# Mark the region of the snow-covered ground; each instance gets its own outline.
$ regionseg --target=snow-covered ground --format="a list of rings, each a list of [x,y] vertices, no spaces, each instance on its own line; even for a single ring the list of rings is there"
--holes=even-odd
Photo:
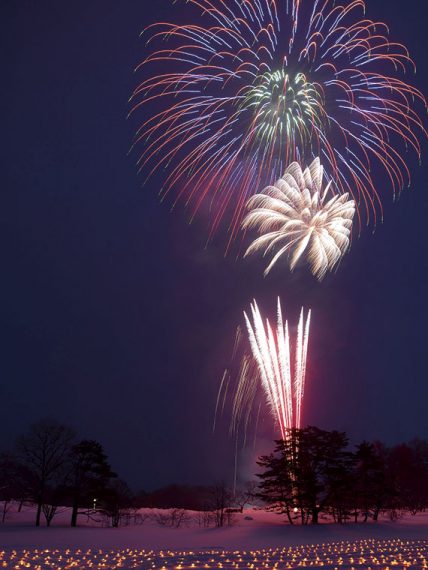
[[[428,514],[408,515],[394,522],[384,519],[378,523],[336,525],[328,524],[306,527],[285,525],[282,517],[259,510],[248,509],[242,514],[237,514],[233,526],[219,529],[199,527],[196,515],[182,528],[170,528],[157,524],[155,511],[150,511],[151,517],[145,519],[143,523],[114,529],[97,527],[82,518],[80,527],[73,529],[67,526],[70,513],[65,511],[55,519],[52,528],[37,528],[30,526],[34,521],[34,508],[25,507],[21,513],[11,512],[5,525],[0,526],[0,567],[7,568],[169,568],[282,568],[323,566],[327,568],[389,568],[396,566],[403,568],[428,568]],[[149,512],[143,511],[143,520]]]

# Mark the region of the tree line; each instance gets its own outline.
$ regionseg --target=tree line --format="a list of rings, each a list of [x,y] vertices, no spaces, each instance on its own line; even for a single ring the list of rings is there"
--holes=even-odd
[[[17,441],[13,451],[0,453],[0,522],[4,523],[12,505],[17,503],[20,511],[24,504],[36,505],[35,524],[40,527],[43,519],[48,527],[54,518],[66,509],[70,511],[70,526],[77,527],[79,515],[99,522],[101,516],[109,521],[110,526],[116,527],[128,520],[140,521],[146,517],[137,513],[140,508],[172,509],[170,513],[156,513],[153,519],[161,525],[177,527],[187,520],[184,510],[199,511],[198,524],[202,526],[223,526],[231,522],[232,493],[224,482],[211,486],[194,486],[172,485],[150,492],[132,493],[128,486],[112,469],[107,456],[101,444],[95,440],[78,438],[74,430],[52,419],[44,419],[33,424]],[[244,495],[248,501],[250,494],[246,491],[233,499],[239,502]]]
[[[184,510],[200,511],[199,524],[206,526],[222,526],[232,523],[233,513],[242,512],[247,503],[257,504],[282,515],[288,523],[316,524],[323,515],[337,522],[377,520],[381,512],[388,512],[393,519],[405,510],[413,514],[428,508],[428,441],[418,440],[390,447],[378,442],[363,442],[350,450],[348,436],[343,432],[322,430],[316,427],[288,430],[286,439],[277,441],[272,453],[259,458],[257,480],[249,481],[233,490],[223,482],[210,486],[170,485],[148,493],[143,491],[134,494],[112,469],[102,445],[94,440],[78,438],[73,430],[53,420],[42,420],[32,425],[18,440],[13,451],[0,453],[0,522],[4,522],[12,503],[36,505],[35,525],[40,526],[43,517],[47,526],[65,508],[70,511],[70,526],[77,526],[79,516],[96,519],[101,515],[114,527],[133,514],[135,520],[139,508],[172,509],[171,515],[158,513],[158,523],[176,526],[185,520]]]
[[[70,526],[77,526],[78,516],[84,514],[88,517],[98,514],[103,514],[110,519],[112,526],[118,526],[122,510],[131,503],[131,493],[125,482],[119,479],[111,467],[102,445],[98,441],[87,439],[79,440],[74,430],[53,420],[47,419],[34,423],[26,433],[19,438],[13,451],[0,453],[0,500],[2,504],[1,519],[4,523],[8,511],[13,501],[18,502],[21,508],[26,501],[36,505],[36,526],[40,526],[43,515],[48,527],[63,507],[71,507]]]
[[[416,439],[408,443],[388,447],[379,442],[372,443],[365,441],[350,450],[348,436],[343,432],[322,430],[316,427],[310,426],[303,429],[288,429],[286,439],[277,441],[273,452],[259,459],[258,464],[262,471],[258,473],[259,483],[258,497],[263,500],[269,510],[285,515],[289,523],[317,524],[321,514],[331,517],[340,524],[350,520],[366,522],[370,518],[377,522],[380,512],[388,512],[392,520],[405,510],[414,514],[428,508],[428,442]]]

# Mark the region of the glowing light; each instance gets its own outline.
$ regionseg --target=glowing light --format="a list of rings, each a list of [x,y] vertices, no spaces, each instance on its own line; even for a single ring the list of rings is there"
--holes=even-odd
[[[210,549],[198,552],[190,550],[178,551],[170,550],[156,551],[140,549],[113,549],[107,550],[57,549],[33,549],[0,551],[0,568],[54,568],[59,570],[73,568],[107,568],[111,569],[152,568],[293,568],[299,567],[352,568],[364,570],[368,568],[382,570],[389,567],[397,566],[411,570],[428,567],[428,541],[393,539],[388,540],[365,539],[361,540],[346,540],[301,546],[300,545],[275,548],[227,551],[219,549]]]
[[[255,195],[248,202],[249,213],[243,221],[243,228],[257,228],[261,236],[254,241],[247,250],[246,255],[264,249],[264,256],[278,249],[265,271],[266,276],[282,255],[288,254],[291,271],[302,257],[306,258],[313,274],[322,280],[328,270],[332,271],[349,248],[352,223],[355,212],[355,202],[348,199],[348,194],[328,196],[332,187],[330,182],[322,189],[323,169],[318,158],[303,172],[299,164],[294,163],[288,167],[283,177],[272,186],[267,187],[262,194]]]

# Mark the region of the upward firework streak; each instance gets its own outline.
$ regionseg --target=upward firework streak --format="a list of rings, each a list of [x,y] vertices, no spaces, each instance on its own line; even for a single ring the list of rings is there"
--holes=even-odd
[[[365,0],[186,0],[187,8],[197,18],[190,24],[160,23],[150,26],[148,44],[157,46],[138,66],[147,73],[132,95],[132,113],[143,106],[146,114],[136,136],[135,145],[144,144],[137,166],[149,176],[160,168],[168,171],[161,195],[175,193],[174,204],[182,196],[191,207],[192,215],[205,203],[210,209],[212,235],[228,210],[230,214],[230,241],[237,235],[248,197],[276,181],[292,161],[308,165],[317,155],[321,158],[329,178],[337,181],[338,193],[349,193],[355,200],[359,217],[374,220],[383,207],[372,177],[383,172],[395,195],[411,180],[404,150],[413,149],[420,158],[421,150],[418,135],[426,132],[414,104],[418,101],[426,107],[425,97],[403,79],[404,72],[416,68],[403,44],[389,42],[387,25],[365,18]]]
[[[252,319],[244,312],[252,351],[258,366],[262,386],[272,413],[279,424],[282,438],[286,437],[287,429],[301,426],[301,414],[305,383],[306,364],[311,312],[309,311],[305,319],[304,310],[301,311],[297,332],[297,336],[294,351],[294,364],[292,355],[288,322],[283,320],[280,303],[278,298],[277,322],[276,331],[273,330],[268,320],[264,323],[258,307],[255,301],[251,306],[251,313]],[[236,397],[240,398],[238,390]]]

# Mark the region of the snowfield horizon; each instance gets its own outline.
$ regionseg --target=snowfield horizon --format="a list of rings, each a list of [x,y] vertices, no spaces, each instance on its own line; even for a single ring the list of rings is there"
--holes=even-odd
[[[184,516],[178,528],[170,526],[172,509],[139,509],[126,525],[118,528],[108,528],[105,519],[92,520],[81,515],[77,529],[69,527],[70,508],[63,508],[50,527],[34,527],[35,506],[24,505],[21,512],[17,512],[17,505],[13,505],[4,524],[0,526],[0,550],[49,549],[118,549],[135,548],[147,550],[177,550],[181,551],[228,550],[242,549],[246,550],[280,548],[286,547],[368,539],[414,541],[428,539],[428,513],[424,512],[413,515],[407,513],[392,522],[385,514],[378,521],[338,524],[323,516],[318,525],[291,525],[285,522],[285,515],[278,515],[257,507],[246,508],[242,513],[233,513],[232,525],[221,528],[203,527],[202,512],[194,511],[184,511]]]

